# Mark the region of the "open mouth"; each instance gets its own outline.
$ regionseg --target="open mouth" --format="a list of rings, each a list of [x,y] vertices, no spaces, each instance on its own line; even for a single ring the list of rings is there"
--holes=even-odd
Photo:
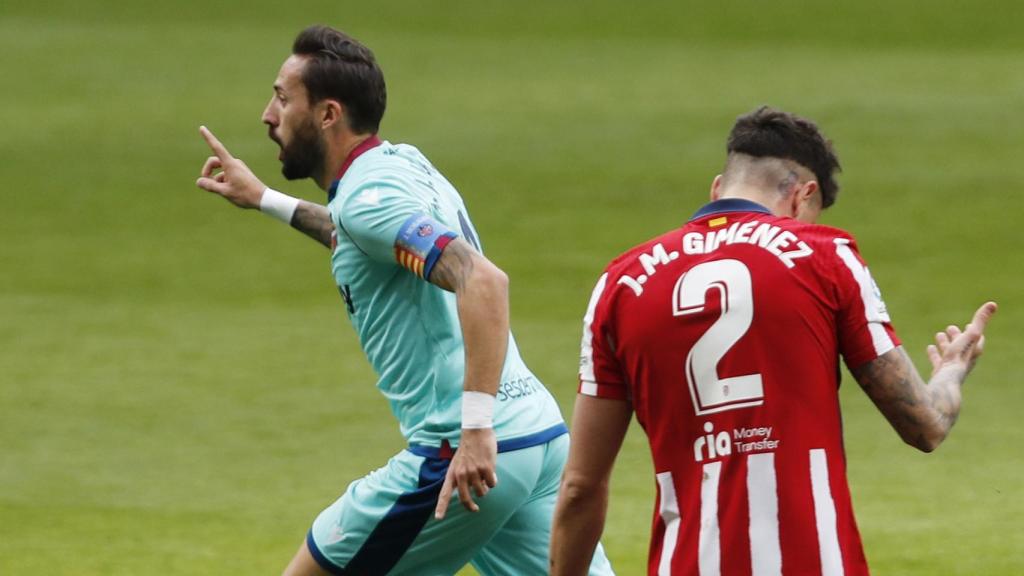
[[[278,159],[283,160],[284,151],[284,147],[282,142],[276,137],[272,131],[268,132],[268,136],[273,142],[279,146],[279,150]]]

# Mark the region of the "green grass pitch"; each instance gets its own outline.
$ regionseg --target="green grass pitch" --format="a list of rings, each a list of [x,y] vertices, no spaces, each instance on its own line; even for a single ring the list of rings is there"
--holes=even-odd
[[[1018,1],[703,2],[268,2],[5,1],[0,8],[0,186],[0,575],[276,574],[291,557],[316,513],[359,476],[404,446],[344,316],[323,249],[266,217],[234,209],[193,186],[207,152],[196,130],[204,122],[271,185],[315,200],[323,197],[310,183],[285,184],[259,116],[294,34],[306,24],[326,21],[369,43],[383,64],[391,95],[382,135],[419,146],[464,194],[489,256],[512,277],[512,326],[526,359],[570,415],[581,319],[592,284],[607,260],[630,246],[684,221],[706,198],[709,183],[723,163],[724,137],[736,116],[766,102],[815,118],[835,141],[844,167],[839,200],[823,221],[852,230],[884,293],[898,331],[923,370],[930,336],[950,322],[963,323],[985,298],[1001,302],[983,361],[969,383],[959,424],[937,453],[924,456],[903,445],[847,375],[842,391],[851,486],[868,558],[878,575],[1007,575],[1024,573],[1024,477],[1023,260],[1020,221],[1024,213],[1024,9]],[[605,544],[621,575],[644,572],[654,482],[644,437],[634,428],[617,465]]]

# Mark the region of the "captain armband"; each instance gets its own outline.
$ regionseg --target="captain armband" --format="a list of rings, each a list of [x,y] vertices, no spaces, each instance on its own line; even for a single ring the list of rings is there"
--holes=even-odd
[[[394,243],[394,250],[396,261],[402,266],[408,269],[422,278],[429,280],[430,274],[446,246],[459,235],[448,229],[445,225],[422,213],[418,213],[409,217],[400,228]]]

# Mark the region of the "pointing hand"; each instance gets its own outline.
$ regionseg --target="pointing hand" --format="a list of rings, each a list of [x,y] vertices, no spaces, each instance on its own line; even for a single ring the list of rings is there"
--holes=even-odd
[[[242,161],[232,156],[223,144],[204,125],[199,130],[214,154],[207,159],[202,168],[201,175],[195,184],[201,189],[218,194],[237,206],[244,208],[258,208],[266,187]],[[222,170],[214,174],[217,169]]]

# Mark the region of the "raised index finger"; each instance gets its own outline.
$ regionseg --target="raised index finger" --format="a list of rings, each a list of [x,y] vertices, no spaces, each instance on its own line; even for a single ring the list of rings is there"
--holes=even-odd
[[[981,334],[983,334],[987,324],[998,308],[996,303],[990,301],[982,305],[976,312],[970,324]]]
[[[215,154],[223,161],[234,158],[226,148],[213,134],[209,129],[201,125],[199,129],[201,134]]]

